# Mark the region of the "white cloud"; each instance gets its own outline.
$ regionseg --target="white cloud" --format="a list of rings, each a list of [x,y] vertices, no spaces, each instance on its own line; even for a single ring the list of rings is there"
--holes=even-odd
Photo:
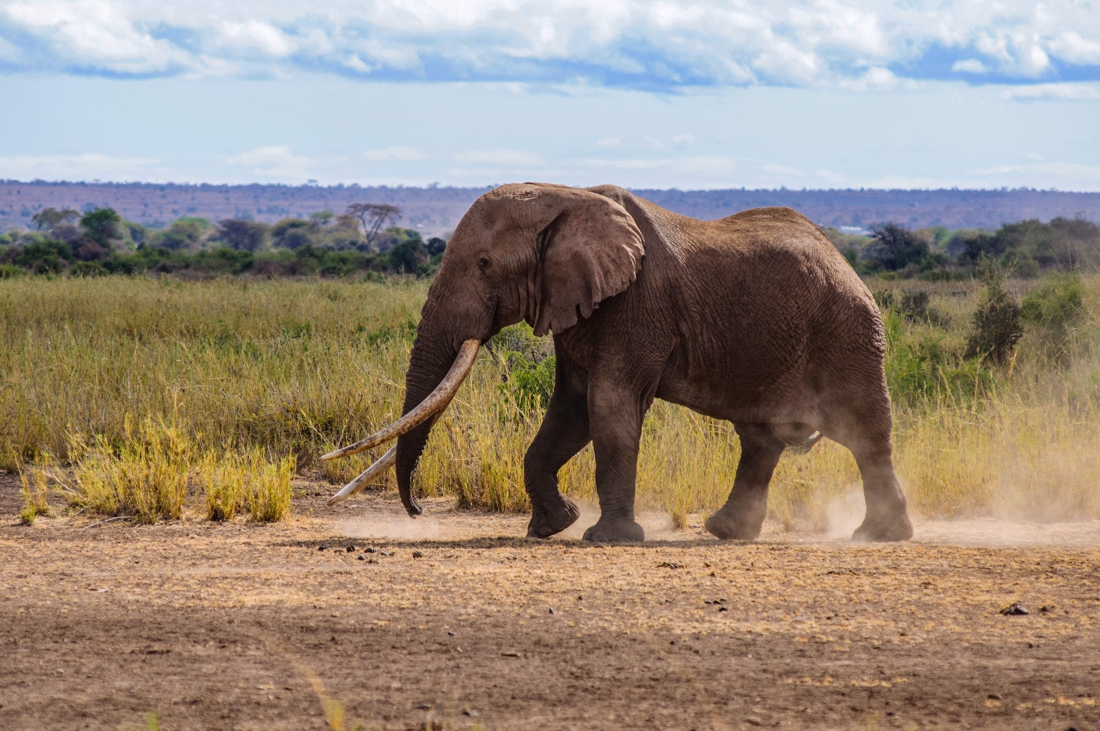
[[[697,174],[705,177],[724,174],[731,172],[736,168],[736,162],[726,157],[718,156],[698,156],[677,159],[673,161],[672,168],[675,172]]]
[[[1002,94],[1003,98],[1024,101],[1051,100],[1093,100],[1100,99],[1100,87],[1094,84],[1080,83],[1050,83],[1012,87],[1005,90]]]
[[[197,64],[198,60],[168,41],[154,38],[127,16],[121,3],[104,0],[79,0],[75,2],[60,0],[40,0],[36,2],[10,2],[0,6],[0,18],[5,16],[12,25],[28,34],[41,37],[49,43],[58,60],[67,65],[122,73],[141,74],[178,70]]]
[[[429,159],[428,155],[418,149],[398,146],[392,146],[384,148],[369,150],[364,153],[364,157],[370,161],[419,161]]]
[[[280,30],[269,24],[253,20],[241,23],[235,22],[226,22],[221,25],[220,32],[222,43],[231,48],[241,51],[258,51],[262,54],[277,58],[281,58],[291,55],[296,49],[296,44]]]
[[[827,169],[820,169],[813,172],[816,176],[834,184],[839,184],[848,182],[848,180],[845,176]]]
[[[506,149],[471,151],[455,154],[454,159],[458,162],[466,164],[497,166],[505,168],[513,168],[539,166],[543,164],[543,159],[540,155],[525,151]]]
[[[251,173],[264,178],[291,179],[303,180],[312,177],[311,170],[315,165],[315,161],[307,156],[294,155],[289,147],[285,145],[260,146],[247,152],[227,158],[228,165],[248,168]]]
[[[687,133],[682,134],[678,134],[673,137],[673,143],[680,145],[686,145],[690,144],[694,142],[694,135]]]
[[[844,80],[840,82],[843,87],[857,91],[886,91],[895,87],[897,83],[897,78],[890,70],[882,67],[872,67],[856,80]]]
[[[153,158],[122,158],[93,153],[77,155],[13,156],[0,157],[0,179],[84,180],[95,179],[118,181],[149,180],[162,173],[157,167],[160,160]]]
[[[804,173],[796,168],[779,164],[772,163],[763,165],[759,168],[764,172],[770,175],[778,177],[801,177]]]
[[[1095,190],[1100,187],[1100,165],[1063,162],[1034,162],[1026,164],[1009,164],[976,170],[975,174],[986,179],[986,184],[993,186],[1026,184],[1032,187],[1056,187],[1073,190]]]
[[[1051,51],[1063,60],[1073,64],[1090,65],[1100,64],[1100,38],[1095,35],[1090,39],[1084,37],[1076,31],[1070,30],[1061,34],[1050,42]]]
[[[353,54],[343,61],[343,66],[358,72],[366,74],[371,72],[375,68],[367,64],[360,58],[358,54]]]
[[[736,161],[722,156],[692,156],[694,157],[649,159],[643,158],[621,158],[617,159],[597,158],[584,159],[581,163],[583,167],[594,169],[603,169],[627,171],[638,171],[663,169],[679,173],[696,175],[705,178],[728,173],[736,169]]]
[[[909,67],[922,79],[922,58],[931,51],[953,55],[952,74],[998,73],[1018,81],[1051,83],[1067,65],[1100,66],[1100,15],[1090,3],[1042,3],[1035,0],[1009,0],[999,3],[943,3],[938,0],[880,3],[869,0],[745,0],[705,3],[694,0],[419,0],[338,0],[312,5],[279,0],[257,0],[228,4],[221,0],[0,0],[0,27],[11,30],[0,45],[0,60],[16,69],[109,74],[207,74],[280,75],[296,69],[359,73],[381,79],[624,86],[659,90],[745,84],[818,85],[842,82],[858,92],[890,89]]]
[[[988,68],[980,60],[973,58],[957,61],[952,65],[951,70],[956,73],[983,74],[988,73]]]
[[[597,169],[640,170],[645,170],[663,167],[669,165],[671,161],[667,160],[637,159],[609,159],[592,158],[581,161],[585,167]]]

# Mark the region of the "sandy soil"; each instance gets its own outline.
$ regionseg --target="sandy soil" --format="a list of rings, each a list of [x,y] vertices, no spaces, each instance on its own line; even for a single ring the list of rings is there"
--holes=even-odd
[[[452,512],[444,502],[429,503],[430,516],[414,522],[404,518],[394,496],[368,495],[332,509],[323,507],[321,488],[307,488],[292,522],[274,526],[216,525],[194,520],[151,526],[96,522],[84,516],[41,519],[34,527],[17,526],[17,483],[12,475],[0,479],[0,729],[140,729],[154,712],[163,729],[325,729],[322,698],[368,729],[440,728],[533,729],[725,729],[769,727],[800,729],[1099,729],[1100,715],[1100,524],[1018,525],[999,522],[918,523],[918,539],[905,545],[869,546],[771,530],[755,544],[719,543],[694,528],[678,533],[647,517],[654,542],[632,547],[587,546],[569,538],[538,543],[522,538],[526,518]],[[1018,601],[1031,612],[1025,616],[1003,616],[998,610]]]

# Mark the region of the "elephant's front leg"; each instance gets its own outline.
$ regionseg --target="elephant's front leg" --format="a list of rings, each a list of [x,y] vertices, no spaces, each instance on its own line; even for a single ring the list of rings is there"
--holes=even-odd
[[[741,454],[732,491],[725,505],[706,520],[705,529],[720,539],[753,540],[760,534],[766,514],[767,494],[773,472],[785,448],[785,443],[774,436],[770,427],[765,424],[738,424],[734,426],[740,440]]]
[[[620,388],[590,389],[589,410],[596,465],[596,485],[601,511],[600,520],[585,532],[583,539],[598,542],[634,542],[644,540],[644,531],[634,518],[635,483],[641,426],[652,397],[642,400]]]
[[[576,505],[559,493],[557,474],[561,467],[590,441],[586,382],[570,373],[563,357],[557,360],[555,389],[539,431],[525,455],[524,466],[525,487],[532,505],[532,515],[528,528],[528,537],[547,538],[564,530],[576,521],[580,513]]]

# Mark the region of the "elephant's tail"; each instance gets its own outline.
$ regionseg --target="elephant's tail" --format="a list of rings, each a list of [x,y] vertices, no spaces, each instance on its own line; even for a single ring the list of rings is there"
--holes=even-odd
[[[823,436],[820,431],[816,431],[803,442],[796,444],[787,445],[787,451],[799,455],[803,455],[809,452],[812,448]]]

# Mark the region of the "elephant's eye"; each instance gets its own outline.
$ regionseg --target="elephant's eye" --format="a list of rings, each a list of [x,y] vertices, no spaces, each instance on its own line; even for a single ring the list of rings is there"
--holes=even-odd
[[[490,260],[485,257],[481,257],[478,261],[478,265],[480,270],[484,271],[488,269],[490,265]]]

